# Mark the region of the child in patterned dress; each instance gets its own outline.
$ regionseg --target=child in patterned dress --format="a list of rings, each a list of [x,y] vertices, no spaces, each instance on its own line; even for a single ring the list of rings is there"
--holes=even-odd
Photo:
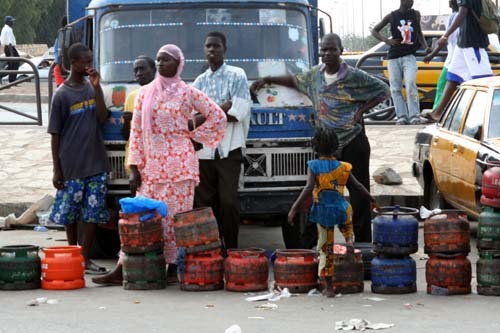
[[[290,209],[288,216],[288,222],[292,225],[296,213],[312,194],[313,203],[310,209],[309,220],[317,224],[318,234],[317,250],[319,251],[319,277],[324,280],[326,287],[325,293],[327,297],[334,297],[333,279],[334,269],[334,227],[337,225],[345,238],[348,252],[351,256],[354,252],[353,241],[352,207],[343,196],[345,186],[351,189],[356,188],[371,201],[372,205],[377,206],[376,201],[367,190],[350,172],[352,168],[350,163],[338,161],[335,157],[338,146],[338,140],[335,132],[331,129],[322,128],[317,130],[312,140],[313,149],[318,154],[318,159],[308,161],[308,179],[306,185]]]

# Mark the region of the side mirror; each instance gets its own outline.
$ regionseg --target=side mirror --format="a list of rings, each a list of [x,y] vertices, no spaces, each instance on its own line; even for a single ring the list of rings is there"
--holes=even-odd
[[[68,50],[71,45],[71,41],[72,31],[71,26],[67,26],[59,30],[58,35],[58,62],[62,71],[69,72],[70,68],[70,63],[68,55]]]
[[[320,18],[319,21],[319,36],[321,40],[325,34],[326,30],[326,27],[324,18]]]

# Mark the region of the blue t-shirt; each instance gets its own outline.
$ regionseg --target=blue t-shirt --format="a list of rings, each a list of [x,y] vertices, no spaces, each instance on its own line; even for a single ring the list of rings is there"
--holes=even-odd
[[[64,179],[65,180],[79,179],[110,171],[109,163],[107,157],[101,133],[100,122],[98,122],[94,89],[88,81],[82,88],[74,88],[64,84],[59,87],[53,97],[52,102],[48,129],[48,133],[53,134],[58,134],[60,138],[59,152],[58,152]]]

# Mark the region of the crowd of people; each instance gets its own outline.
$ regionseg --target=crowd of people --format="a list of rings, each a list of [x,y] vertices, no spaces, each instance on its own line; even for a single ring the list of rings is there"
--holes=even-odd
[[[354,242],[371,242],[371,208],[377,204],[369,192],[370,186],[369,173],[370,145],[364,129],[363,114],[392,95],[399,123],[419,123],[418,93],[415,84],[416,67],[415,53],[420,44],[426,46],[419,24],[420,13],[412,9],[413,0],[401,0],[400,8],[387,15],[373,30],[373,35],[390,45],[389,58],[390,87],[379,79],[342,62],[342,39],[337,34],[326,34],[321,40],[319,53],[322,63],[300,74],[278,77],[265,77],[253,82],[250,87],[243,69],[226,64],[224,58],[228,43],[223,33],[214,31],[207,34],[203,46],[208,67],[190,86],[181,79],[185,61],[182,50],[175,45],[166,44],[157,51],[156,61],[145,55],[138,56],[133,65],[134,77],[141,87],[130,93],[125,104],[123,133],[128,140],[127,155],[131,194],[161,200],[168,205],[169,215],[163,219],[165,260],[168,265],[167,280],[174,282],[176,275],[175,261],[177,252],[172,217],[177,213],[204,206],[212,207],[219,225],[223,251],[238,246],[239,205],[237,192],[243,151],[250,124],[251,91],[254,95],[267,84],[278,84],[290,87],[308,96],[313,104],[313,123],[315,130],[312,146],[318,158],[308,162],[308,179],[305,187],[291,208],[288,217],[290,224],[299,210],[309,210],[310,222],[307,228],[314,228],[320,259],[319,276],[325,280],[327,296],[333,296],[333,230],[337,225],[345,237],[350,251]],[[107,222],[104,200],[109,167],[99,125],[108,119],[99,74],[92,66],[92,52],[80,43],[69,48],[70,74],[54,95],[48,131],[52,136],[52,151],[54,170],[53,183],[57,193],[50,220],[65,226],[69,244],[77,244],[77,222],[84,221],[83,253],[87,272],[98,274],[106,271],[91,261],[88,255],[97,224]],[[450,0],[459,11],[438,45],[442,47],[451,34],[460,26],[457,48],[448,67],[447,83],[441,104],[447,99],[455,78],[465,79],[488,73],[483,65],[470,66],[464,59],[485,51],[483,38],[477,43],[470,38],[470,34],[479,33],[469,11],[478,11],[479,0]],[[120,258],[114,270],[92,280],[98,284],[121,284],[123,275]],[[379,31],[389,23],[393,38],[383,37]],[[350,205],[343,196],[345,186],[350,190]],[[403,81],[407,90],[407,106],[402,95]],[[431,119],[442,110],[438,106]],[[475,73],[463,72],[467,67]]]

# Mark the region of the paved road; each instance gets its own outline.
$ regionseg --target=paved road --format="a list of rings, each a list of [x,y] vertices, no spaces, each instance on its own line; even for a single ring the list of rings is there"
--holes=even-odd
[[[48,332],[52,333],[81,332],[187,332],[222,333],[233,324],[238,324],[244,333],[296,333],[334,332],[334,321],[360,318],[376,322],[393,323],[395,327],[381,332],[423,332],[442,333],[500,332],[500,318],[497,313],[500,308],[500,298],[481,296],[476,294],[449,297],[428,295],[425,291],[425,256],[421,248],[413,257],[417,264],[417,275],[418,293],[402,295],[383,295],[370,293],[370,281],[365,281],[365,293],[343,296],[332,299],[302,295],[278,301],[276,310],[257,310],[255,304],[244,301],[246,294],[225,291],[205,292],[182,292],[176,285],[160,291],[128,291],[118,287],[102,287],[93,285],[87,275],[87,288],[73,291],[51,291],[43,290],[21,291],[0,291],[0,332]],[[36,244],[42,246],[63,245],[65,236],[62,231],[40,232],[17,230],[13,231],[0,231],[0,246],[11,244]],[[282,248],[280,227],[242,226],[240,241],[242,247],[257,246],[271,249]],[[37,307],[27,307],[27,301],[39,297],[45,297],[59,300],[60,304],[52,305],[44,304]],[[470,256],[474,271],[477,255],[473,243],[473,252]],[[114,261],[98,261],[111,268]],[[474,277],[472,284],[475,292],[476,285]],[[375,302],[372,297],[383,298]]]

